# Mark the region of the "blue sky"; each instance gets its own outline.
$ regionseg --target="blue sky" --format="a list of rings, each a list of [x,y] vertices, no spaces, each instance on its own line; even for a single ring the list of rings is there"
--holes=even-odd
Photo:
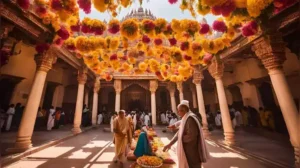
[[[144,0],[142,7],[145,9],[150,9],[152,13],[152,14],[158,18],[164,18],[169,21],[170,21],[175,18],[176,19],[195,19],[191,16],[189,11],[185,11],[183,13],[179,7],[180,5],[180,0],[175,4],[171,5],[172,4],[169,4],[168,0],[149,0],[149,2],[146,1],[148,0]],[[80,12],[80,18],[83,19],[84,17],[88,17],[96,19],[109,21],[112,17],[107,13],[109,12],[102,13],[98,11],[94,8],[92,6],[92,10],[91,13],[87,15],[81,9]],[[134,9],[139,9],[140,5],[138,0],[135,1],[130,7],[126,8],[122,8],[120,13],[118,14],[117,18],[121,20],[127,14]],[[208,23],[211,24],[216,18],[215,16],[211,15],[206,15],[205,17]],[[199,21],[202,20],[203,17],[199,15],[196,19]]]

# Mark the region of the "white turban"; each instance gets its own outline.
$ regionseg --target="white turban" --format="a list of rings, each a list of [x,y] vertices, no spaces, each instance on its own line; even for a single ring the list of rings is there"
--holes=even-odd
[[[182,105],[184,105],[188,107],[189,109],[189,101],[187,100],[182,100],[181,103],[176,107],[178,108]]]

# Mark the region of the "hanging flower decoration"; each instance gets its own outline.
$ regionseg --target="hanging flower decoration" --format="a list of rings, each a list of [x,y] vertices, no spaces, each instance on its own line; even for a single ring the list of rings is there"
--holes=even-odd
[[[138,27],[139,29],[139,26],[136,20],[134,19],[128,19],[126,20],[121,24],[121,28],[120,32],[122,36],[130,40],[134,40],[138,38],[139,34]]]
[[[70,35],[68,31],[65,27],[61,27],[57,32],[57,35],[60,36],[61,39],[63,40],[67,40],[68,39]]]
[[[77,2],[79,6],[79,8],[83,10],[86,14],[89,14],[91,11],[91,0],[78,0]]]
[[[119,32],[120,30],[120,23],[117,19],[114,19],[110,20],[110,21],[108,25],[108,30],[111,34],[115,34]]]
[[[242,26],[244,27],[241,28],[242,34],[242,35],[247,37],[250,36],[251,36],[257,33],[258,31],[258,25],[255,21],[251,21],[249,22]]]
[[[159,18],[154,21],[155,27],[155,33],[158,35],[164,31],[166,30],[167,26],[167,21],[166,20],[162,18]]]
[[[143,43],[147,44],[151,42],[151,40],[147,35],[143,35],[142,40]]]
[[[28,10],[30,6],[30,0],[18,0],[16,1],[19,6],[24,10]]]
[[[213,22],[213,26],[212,26],[215,31],[222,32],[224,33],[227,29],[225,22],[221,20],[216,20]]]
[[[167,1],[171,4],[173,4],[177,3],[178,0],[169,0]]]

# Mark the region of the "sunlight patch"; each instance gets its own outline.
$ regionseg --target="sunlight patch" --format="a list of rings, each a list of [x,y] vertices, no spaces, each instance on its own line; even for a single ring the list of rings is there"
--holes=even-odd
[[[216,153],[210,152],[210,154],[212,157],[219,158],[239,158],[244,160],[248,159],[238,154],[230,152],[224,153]]]
[[[102,154],[97,160],[97,162],[109,162],[113,161],[113,159],[115,155],[115,153],[113,152],[106,152]]]
[[[94,164],[90,167],[88,168],[109,168],[110,166],[110,164]]]
[[[21,161],[13,165],[10,165],[9,168],[35,168],[39,167],[46,162],[48,161],[46,160],[44,161]]]
[[[79,150],[74,152],[69,156],[66,158],[71,159],[86,159],[90,154],[91,156],[91,152],[84,152],[83,149],[81,149]]]
[[[28,158],[55,158],[59,157],[59,156],[64,154],[73,149],[75,147],[61,147],[55,146],[57,147],[51,147],[38,152],[28,156]]]
[[[103,147],[109,143],[109,141],[103,141],[99,140],[101,141],[91,141],[87,144],[84,146],[82,147],[85,148],[92,148],[99,147]]]

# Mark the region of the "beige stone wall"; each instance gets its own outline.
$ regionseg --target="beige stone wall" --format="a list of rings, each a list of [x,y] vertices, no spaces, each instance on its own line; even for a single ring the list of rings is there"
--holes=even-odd
[[[14,92],[10,101],[12,103],[16,103],[20,102],[23,106],[27,101],[26,95],[28,95],[30,91],[34,77],[36,69],[36,64],[34,60],[34,54],[36,53],[34,47],[32,46],[27,45],[21,42],[16,45],[16,48],[21,49],[21,54],[10,57],[8,64],[4,65],[1,69],[1,73],[4,74],[24,78],[20,83],[16,85]]]

